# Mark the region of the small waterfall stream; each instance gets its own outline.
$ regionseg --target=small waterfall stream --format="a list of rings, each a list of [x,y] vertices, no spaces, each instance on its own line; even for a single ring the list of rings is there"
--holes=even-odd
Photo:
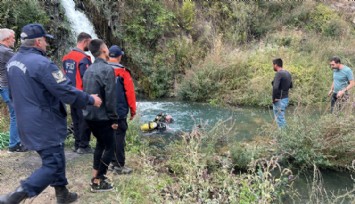
[[[65,10],[65,13],[70,23],[70,25],[76,42],[76,36],[81,32],[85,32],[91,35],[93,39],[97,39],[98,38],[95,32],[94,26],[93,25],[84,13],[80,11],[75,9],[75,2],[72,0],[61,0],[61,3]]]
[[[66,16],[67,16],[68,20],[70,23],[73,39],[74,42],[76,42],[76,38],[80,32],[85,32],[91,35],[92,39],[97,39],[98,37],[95,32],[95,28],[91,22],[84,13],[80,11],[75,9],[75,4],[74,0],[61,0],[61,3],[64,8]],[[92,61],[93,63],[95,59],[94,57],[89,50],[86,54],[90,55]]]

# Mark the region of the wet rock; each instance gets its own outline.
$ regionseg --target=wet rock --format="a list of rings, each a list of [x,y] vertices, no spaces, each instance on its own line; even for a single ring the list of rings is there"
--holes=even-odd
[[[71,32],[69,23],[66,21],[64,11],[60,4],[59,0],[52,0],[50,1],[39,1],[50,16],[50,20],[51,22],[46,25],[46,29],[47,29],[49,33],[53,34],[55,38],[54,40],[49,42],[50,44],[50,49],[47,54],[57,65],[61,66],[61,58],[70,48],[76,42],[72,42],[70,39]]]
[[[118,9],[118,5],[119,1],[115,2],[106,2],[105,1],[104,6],[99,6],[96,1],[95,5],[95,1],[87,0],[73,0],[78,4],[82,4],[83,9],[82,9],[91,21],[92,22],[99,37],[99,38],[104,39],[107,44],[109,45],[116,44],[120,45],[122,44],[117,37],[112,34],[115,32],[111,32],[117,27],[115,26],[119,25],[118,19],[119,21],[119,16],[117,12],[114,11]]]

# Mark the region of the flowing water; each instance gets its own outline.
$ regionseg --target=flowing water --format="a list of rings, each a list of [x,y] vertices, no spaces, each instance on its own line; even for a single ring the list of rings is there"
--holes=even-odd
[[[78,11],[75,7],[75,2],[72,0],[61,0],[61,4],[63,7],[68,20],[70,23],[72,34],[73,40],[75,43],[77,37],[81,32],[85,32],[91,35],[92,39],[96,39],[98,38],[96,34],[94,26],[84,13],[79,10]],[[88,50],[87,54],[91,57],[92,61],[93,62],[95,58],[94,58],[92,54]]]
[[[64,9],[65,9],[65,13],[69,22],[70,22],[71,29],[73,33],[73,37],[74,37],[76,42],[76,36],[81,32],[85,32],[91,35],[93,39],[97,39],[98,38],[95,32],[94,26],[93,25],[84,13],[79,10],[76,10],[75,6],[75,2],[72,0],[61,0],[61,3]]]
[[[272,110],[257,108],[244,108],[230,109],[218,107],[214,107],[208,104],[192,103],[173,101],[142,101],[138,103],[138,114],[140,118],[140,123],[144,123],[153,120],[157,114],[162,112],[172,115],[175,120],[176,121],[168,126],[175,132],[181,131],[188,132],[197,124],[203,124],[206,128],[211,128],[219,121],[224,121],[228,124],[233,125],[235,130],[232,136],[237,140],[251,140],[258,132],[258,128],[264,124],[273,122]],[[328,191],[328,196],[331,196],[331,192],[337,195],[343,194],[348,190],[354,189],[355,181],[352,179],[355,175],[348,173],[325,170],[321,172],[321,186]],[[309,193],[312,192],[313,171],[306,170],[299,173],[298,179],[295,180],[294,185],[299,194],[299,200],[296,201],[288,200],[284,203],[312,203],[309,197]],[[160,134],[156,137],[165,137],[165,134]],[[286,115],[293,111],[291,107]],[[352,201],[346,201],[342,203],[352,203]],[[320,191],[317,193],[323,192],[323,196],[325,196],[323,191]]]
[[[139,114],[141,123],[145,123],[154,119],[156,115],[162,112],[173,116],[175,122],[168,126],[174,131],[182,131],[187,132],[191,131],[193,127],[200,124],[205,128],[211,128],[218,122],[224,122],[228,124],[236,123],[235,126],[234,136],[238,139],[251,139],[257,132],[256,130],[264,123],[272,121],[271,112],[265,109],[259,109],[247,108],[232,110],[234,111],[225,108],[215,107],[207,104],[195,103],[173,102],[175,101],[165,102],[161,102],[157,101],[153,102],[144,101],[138,103],[138,114]]]

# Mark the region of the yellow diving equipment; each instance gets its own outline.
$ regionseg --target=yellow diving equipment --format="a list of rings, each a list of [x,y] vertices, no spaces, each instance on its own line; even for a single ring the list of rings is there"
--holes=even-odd
[[[150,131],[155,129],[158,125],[156,122],[149,122],[147,123],[146,123],[140,126],[140,129],[143,131]]]

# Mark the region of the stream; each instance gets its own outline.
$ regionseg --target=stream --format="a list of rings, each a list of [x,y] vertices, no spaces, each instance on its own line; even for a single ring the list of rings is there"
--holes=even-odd
[[[168,125],[174,132],[182,131],[187,132],[191,131],[196,124],[202,124],[202,126],[208,129],[213,127],[218,121],[224,121],[226,126],[231,125],[234,131],[232,137],[239,141],[246,140],[251,140],[254,136],[258,134],[258,129],[264,124],[273,122],[272,109],[252,108],[239,108],[231,109],[220,107],[216,107],[208,104],[174,101],[140,101],[138,104],[138,116],[141,124],[145,123],[154,119],[157,114],[163,112],[171,115],[174,119],[174,123]],[[321,170],[321,186],[325,189],[329,196],[333,195],[340,195],[354,188],[355,182],[352,178],[355,178],[355,175],[347,172],[341,172],[326,170]],[[296,179],[293,186],[299,194],[297,201],[286,200],[286,202],[304,203],[311,202],[308,194],[312,191],[313,171],[307,170],[299,173],[298,179]],[[156,137],[165,137],[169,134],[157,134]],[[287,110],[286,117],[293,110],[291,108]],[[345,203],[352,203],[352,201],[345,201]]]

